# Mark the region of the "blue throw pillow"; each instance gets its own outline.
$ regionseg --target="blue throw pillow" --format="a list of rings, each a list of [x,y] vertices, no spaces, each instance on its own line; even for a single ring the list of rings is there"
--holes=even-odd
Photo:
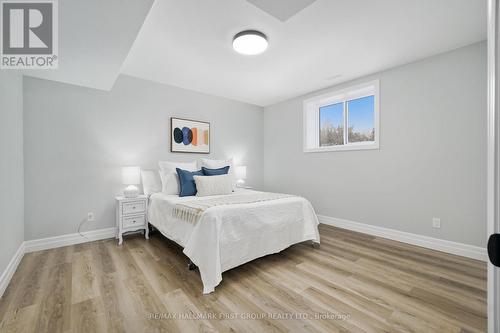
[[[180,169],[176,168],[177,173],[179,178],[180,187],[180,191],[179,195],[180,197],[189,196],[193,196],[197,194],[196,185],[193,176],[202,176],[204,175],[202,171],[203,170],[193,171],[195,172]]]
[[[221,168],[215,169],[211,169],[203,167],[202,168],[203,174],[206,176],[210,176],[223,175],[228,174],[230,166],[226,166]]]

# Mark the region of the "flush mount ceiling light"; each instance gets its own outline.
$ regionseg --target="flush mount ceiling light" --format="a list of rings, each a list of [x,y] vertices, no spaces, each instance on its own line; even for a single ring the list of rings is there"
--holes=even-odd
[[[245,30],[235,35],[233,39],[233,49],[237,52],[241,54],[248,55],[254,55],[259,54],[265,51],[268,47],[268,43],[266,35],[258,31],[254,30]]]

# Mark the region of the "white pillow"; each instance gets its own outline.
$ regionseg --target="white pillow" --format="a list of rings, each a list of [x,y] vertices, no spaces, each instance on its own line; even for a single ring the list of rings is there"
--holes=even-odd
[[[233,191],[232,181],[229,175],[220,175],[216,176],[193,176],[196,185],[197,193],[196,195],[202,197],[202,196],[223,195],[231,194]]]
[[[221,168],[226,166],[230,166],[228,174],[230,177],[232,183],[233,189],[233,191],[236,187],[237,180],[236,179],[234,165],[233,163],[233,159],[221,160],[216,160],[201,158],[200,161],[201,165],[200,168],[203,167],[212,169],[216,169]]]
[[[144,194],[148,196],[155,193],[162,192],[162,184],[159,172],[158,170],[141,170],[141,175],[143,187]]]
[[[160,170],[160,174],[162,185],[162,192],[166,194],[174,194],[179,195],[180,190],[179,179],[176,170],[178,168],[189,171],[197,171],[197,165],[196,161],[192,162],[179,162],[159,161]]]

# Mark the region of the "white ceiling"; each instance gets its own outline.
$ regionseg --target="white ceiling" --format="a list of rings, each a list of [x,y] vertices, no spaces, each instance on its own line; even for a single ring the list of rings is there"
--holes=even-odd
[[[282,21],[286,21],[287,20],[317,0],[246,0],[262,10]]]
[[[32,70],[24,71],[25,75],[105,90],[110,90],[120,72],[121,67],[152,5],[154,0],[63,0],[58,2],[59,32],[59,65],[57,70]]]
[[[59,1],[59,70],[26,70],[27,75],[105,90],[110,90],[120,73],[264,106],[345,81],[486,39],[486,0],[220,0],[157,0],[69,0]],[[233,52],[231,45],[233,35],[244,29],[258,29],[269,37],[270,44],[267,51],[258,56],[244,56]]]
[[[139,33],[122,68],[122,73],[142,78],[264,106],[268,105],[318,89],[473,43],[486,38],[486,0],[318,0],[284,22],[244,0],[162,0],[155,2]],[[244,56],[236,53],[230,48],[233,35],[244,29],[258,29],[269,37],[270,46],[265,53],[255,56]]]

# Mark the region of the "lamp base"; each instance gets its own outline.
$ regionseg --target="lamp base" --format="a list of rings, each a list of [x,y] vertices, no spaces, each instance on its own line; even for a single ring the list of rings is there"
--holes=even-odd
[[[124,191],[124,196],[127,198],[136,198],[139,194],[139,189],[134,185],[129,185]]]

